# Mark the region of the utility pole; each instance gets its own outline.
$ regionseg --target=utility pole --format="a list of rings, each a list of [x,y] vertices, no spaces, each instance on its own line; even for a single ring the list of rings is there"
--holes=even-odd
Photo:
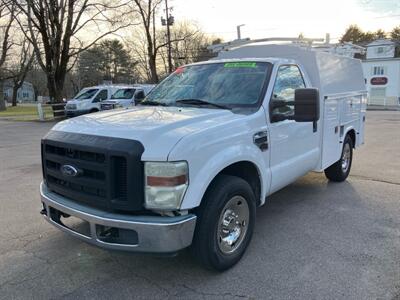
[[[172,60],[171,38],[170,29],[170,25],[172,25],[170,21],[169,11],[168,4],[168,0],[165,0],[166,21],[167,33],[168,54],[168,63],[169,73],[172,73]]]
[[[240,24],[242,25],[237,25],[237,39],[240,40],[241,38],[241,29],[239,29],[243,26],[245,26],[245,24]]]

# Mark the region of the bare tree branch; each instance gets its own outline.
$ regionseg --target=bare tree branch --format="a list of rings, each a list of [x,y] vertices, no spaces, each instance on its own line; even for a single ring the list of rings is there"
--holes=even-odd
[[[66,75],[73,67],[77,56],[82,52],[86,50],[105,37],[118,31],[134,24],[130,22],[122,22],[123,16],[126,12],[125,6],[131,1],[123,0],[113,1],[103,0],[21,0],[12,0],[22,13],[23,16],[19,17],[17,22],[33,46],[37,61],[47,76],[47,84],[50,96],[55,101],[61,101]],[[85,43],[81,42],[78,33],[87,37]],[[94,27],[97,34],[94,36],[87,33]]]
[[[14,20],[15,12],[14,8],[16,7],[12,3],[10,8],[8,1],[1,0],[0,5],[0,17],[5,17],[5,15],[4,15],[7,9],[6,17],[8,17],[5,27],[2,39],[3,39],[1,46],[0,64],[0,68],[2,67],[6,60],[7,54],[12,45],[12,43],[10,40],[10,30]]]

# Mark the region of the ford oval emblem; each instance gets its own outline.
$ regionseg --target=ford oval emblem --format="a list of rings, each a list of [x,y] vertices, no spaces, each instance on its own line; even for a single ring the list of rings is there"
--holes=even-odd
[[[61,173],[65,176],[70,177],[74,177],[78,176],[80,172],[79,171],[78,169],[71,165],[62,165],[60,169]]]

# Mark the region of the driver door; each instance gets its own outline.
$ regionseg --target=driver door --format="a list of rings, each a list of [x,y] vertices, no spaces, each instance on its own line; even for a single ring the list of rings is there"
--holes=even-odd
[[[294,116],[294,97],[296,89],[306,87],[300,68],[296,65],[281,65],[278,70],[269,107],[270,123],[271,158],[270,162],[272,179],[271,182],[271,194],[294,181],[299,177],[314,169],[318,162],[319,156],[319,141],[318,134],[314,127],[312,122],[296,122],[287,118]],[[273,101],[285,101],[287,105],[277,108],[273,108]]]
[[[96,96],[92,102],[93,103],[98,103],[100,102],[108,99],[108,91],[105,89],[104,89],[100,91],[99,92]]]

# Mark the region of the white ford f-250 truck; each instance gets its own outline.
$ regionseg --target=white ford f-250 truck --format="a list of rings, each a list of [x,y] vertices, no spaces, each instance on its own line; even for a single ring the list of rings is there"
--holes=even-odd
[[[44,218],[63,231],[90,243],[105,248],[140,252],[173,253],[190,246],[196,258],[206,266],[219,270],[227,269],[240,260],[250,242],[255,224],[256,208],[267,202],[270,195],[311,171],[324,171],[330,181],[344,181],[350,172],[354,148],[364,143],[364,131],[366,100],[365,85],[360,61],[290,45],[269,45],[251,44],[222,52],[213,60],[180,67],[153,90],[139,106],[82,116],[58,123],[42,140],[43,181],[40,190]],[[81,223],[71,223],[71,219]]]

